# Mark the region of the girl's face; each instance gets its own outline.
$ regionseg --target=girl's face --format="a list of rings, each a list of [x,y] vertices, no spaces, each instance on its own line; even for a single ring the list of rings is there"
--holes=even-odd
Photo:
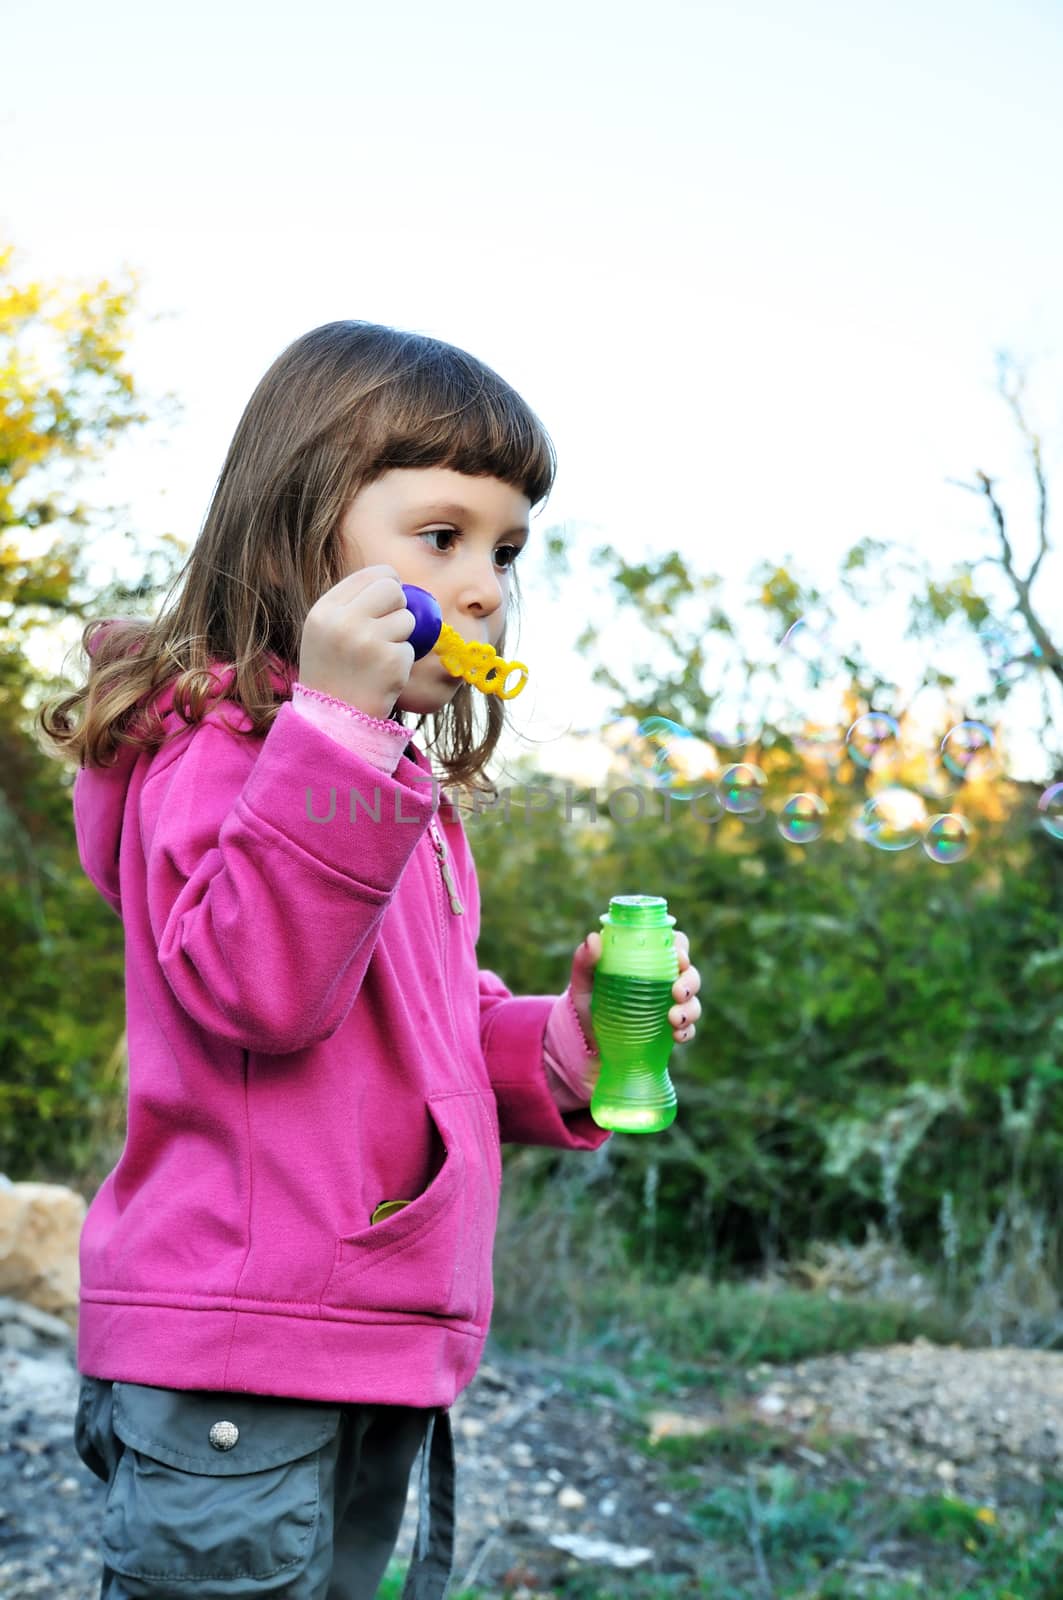
[[[496,645],[504,627],[511,583],[510,568],[529,537],[530,500],[518,490],[493,477],[465,475],[444,467],[392,469],[356,494],[339,525],[345,575],[364,566],[385,562],[397,571],[401,582],[425,588],[437,598],[445,621],[464,638]],[[433,650],[413,664],[408,684],[395,705],[400,709],[420,714],[438,711],[451,700],[463,680],[449,673]]]

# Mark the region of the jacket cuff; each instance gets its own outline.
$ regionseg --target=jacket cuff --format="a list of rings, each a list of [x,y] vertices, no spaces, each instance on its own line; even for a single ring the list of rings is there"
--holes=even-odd
[[[544,1039],[544,1065],[555,1102],[563,1112],[588,1106],[601,1066],[599,1053],[591,1049],[582,1031],[569,986],[557,999],[548,1019]]]
[[[291,703],[296,711],[346,748],[362,757],[389,775],[393,775],[409,739],[409,731],[402,725],[390,719],[375,718],[341,700],[296,682],[292,686]]]
[[[515,996],[499,1002],[493,1009],[484,1044],[485,1060],[499,1106],[501,1139],[505,1142],[548,1145],[561,1148],[595,1150],[611,1135],[595,1123],[587,1108],[589,1097],[585,1092],[571,1109],[560,1106],[552,1093],[544,1056],[544,1033],[558,996]]]

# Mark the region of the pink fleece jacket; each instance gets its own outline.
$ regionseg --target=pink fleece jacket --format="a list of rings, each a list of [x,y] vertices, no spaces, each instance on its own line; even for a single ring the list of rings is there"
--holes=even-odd
[[[493,1306],[492,1251],[500,1193],[502,1141],[593,1151],[608,1137],[586,1110],[597,1067],[566,993],[516,996],[475,958],[481,911],[476,872],[459,813],[440,793],[428,760],[401,728],[307,690],[277,661],[272,679],[284,701],[268,734],[257,738],[236,702],[222,700],[192,729],[174,712],[172,684],[156,701],[173,741],[151,756],[123,746],[114,767],[78,771],[73,802],[81,865],[124,923],[129,1087],[126,1147],[90,1204],[81,1235],[77,1366],[83,1374],[155,1385],[431,1407],[448,1406],[476,1373]],[[393,1199],[409,1202],[372,1223],[375,1210]]]

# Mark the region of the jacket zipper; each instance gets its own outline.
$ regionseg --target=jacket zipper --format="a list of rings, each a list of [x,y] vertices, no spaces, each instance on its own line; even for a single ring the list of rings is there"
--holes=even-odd
[[[456,915],[463,915],[463,908],[457,894],[450,870],[447,847],[439,832],[434,817],[429,821],[429,832],[440,870],[440,875],[450,901],[451,912]],[[447,980],[447,924],[449,919],[440,904],[441,966],[448,1018],[456,1050],[460,1051],[457,1028],[451,999],[450,986]]]
[[[434,817],[429,824],[431,839],[437,858],[441,876],[449,898],[451,911],[456,915],[464,915],[464,909],[460,900],[450,869],[448,848],[438,829]]]

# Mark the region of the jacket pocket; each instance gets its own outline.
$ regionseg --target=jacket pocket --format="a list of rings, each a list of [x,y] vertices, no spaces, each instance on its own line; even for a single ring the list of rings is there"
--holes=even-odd
[[[332,1271],[321,1298],[323,1306],[350,1311],[361,1309],[415,1313],[486,1323],[491,1307],[491,1260],[499,1200],[501,1161],[494,1107],[476,1090],[431,1096],[425,1106],[445,1148],[444,1161],[425,1191],[392,1216],[337,1239]]]
[[[115,1380],[113,1387],[112,1429],[124,1446],[105,1501],[101,1545],[105,1563],[122,1576],[124,1591],[136,1597],[203,1594],[239,1594],[252,1581],[257,1592],[271,1593],[286,1586],[305,1568],[313,1552],[320,1514],[320,1452],[337,1434],[340,1406],[231,1392],[173,1390]]]

